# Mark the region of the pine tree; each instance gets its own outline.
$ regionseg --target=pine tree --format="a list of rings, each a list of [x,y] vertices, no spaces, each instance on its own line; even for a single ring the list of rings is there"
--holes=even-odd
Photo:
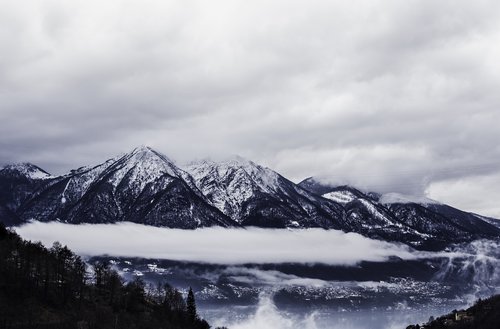
[[[0,328],[95,328],[97,323],[99,328],[106,329],[169,328],[210,329],[210,325],[197,316],[194,294],[191,288],[188,297],[188,307],[181,293],[169,285],[165,285],[163,298],[159,295],[155,297],[146,292],[143,282],[139,278],[124,285],[119,275],[104,262],[95,264],[95,284],[89,284],[86,280],[86,267],[81,258],[59,243],[54,244],[53,248],[47,249],[41,244],[22,240],[16,233],[5,228],[0,219]]]
[[[194,294],[192,288],[190,287],[187,298],[186,302],[187,312],[189,318],[193,323],[198,317],[196,308],[196,304]]]

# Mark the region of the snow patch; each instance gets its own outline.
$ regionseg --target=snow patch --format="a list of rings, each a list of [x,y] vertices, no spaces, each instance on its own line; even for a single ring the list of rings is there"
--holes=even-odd
[[[359,200],[366,208],[372,215],[384,222],[389,226],[394,225],[399,226],[397,227],[402,227],[401,223],[394,222],[392,221],[383,214],[370,202],[364,199],[359,199]]]
[[[338,203],[345,204],[349,203],[357,198],[352,192],[348,191],[333,191],[335,192],[330,192],[322,195],[323,197]]]
[[[30,163],[19,163],[15,164],[12,164],[8,165],[1,169],[2,170],[13,171],[17,172],[26,177],[32,179],[47,179],[54,178],[54,177],[40,168]]]
[[[256,193],[260,192],[272,194],[282,190],[279,181],[279,175],[270,169],[263,167],[241,157],[236,156],[228,160],[217,162],[206,160],[190,163],[186,169],[192,176],[197,187],[208,200],[211,204],[230,217],[234,220],[238,221],[243,203],[253,197]]]

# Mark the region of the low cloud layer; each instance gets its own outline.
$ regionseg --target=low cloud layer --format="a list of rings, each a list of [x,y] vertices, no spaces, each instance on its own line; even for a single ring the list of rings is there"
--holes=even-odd
[[[353,265],[362,261],[383,261],[393,255],[406,259],[412,259],[416,257],[407,247],[370,239],[354,233],[344,233],[340,231],[316,229],[299,230],[247,229],[208,228],[193,230],[184,230],[160,228],[130,223],[110,224],[91,224],[75,225],[59,223],[47,223],[33,222],[15,229],[22,237],[35,241],[40,241],[47,246],[51,246],[54,240],[66,245],[80,255],[104,255],[149,258],[224,264],[263,263],[322,263],[334,265]]]
[[[403,246],[369,239],[357,234],[331,230],[313,229],[302,230],[240,229],[209,228],[194,230],[182,230],[153,227],[130,223],[73,225],[54,222],[48,223],[32,222],[15,229],[24,238],[41,242],[48,247],[56,240],[66,244],[78,254],[91,256],[107,254],[113,256],[154,258],[184,261],[203,262],[230,265],[226,267],[216,267],[215,272],[196,273],[215,283],[222,276],[233,282],[269,287],[268,292],[290,286],[322,289],[326,287],[338,286],[343,288],[355,287],[368,289],[393,288],[400,291],[402,287],[398,283],[363,281],[328,281],[285,273],[275,270],[265,270],[254,267],[237,266],[243,263],[279,263],[283,262],[312,263],[318,262],[333,265],[351,266],[362,261],[383,261],[393,256],[409,259],[438,257],[443,259],[442,265],[436,275],[436,281],[453,274],[475,284],[478,293],[498,289],[499,275],[499,241],[481,240],[455,247],[446,252],[418,252]],[[221,314],[211,314],[210,321],[214,326],[223,325],[238,329],[256,328],[275,329],[370,328],[399,328],[410,323],[420,322],[428,318],[429,314],[422,315],[422,311],[417,309],[395,309],[391,312],[383,312],[373,319],[373,313],[353,312],[293,314],[279,310],[274,303],[270,294],[261,294],[255,311],[251,311],[247,317],[228,316],[227,309]],[[471,302],[477,298],[477,294],[471,294]],[[413,291],[415,285],[405,287]],[[243,311],[239,308],[238,315]]]
[[[237,267],[227,267],[221,273],[225,275],[232,281],[242,283],[266,285],[270,285],[275,287],[290,286],[322,287],[328,284],[328,282],[320,279],[316,279],[300,277],[292,274],[288,274],[275,270],[262,270],[257,268]]]

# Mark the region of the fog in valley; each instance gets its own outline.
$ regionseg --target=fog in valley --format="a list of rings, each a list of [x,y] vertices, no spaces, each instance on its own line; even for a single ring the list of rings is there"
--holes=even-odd
[[[500,292],[500,259],[498,241],[480,240],[451,247],[439,252],[419,251],[402,244],[370,239],[357,234],[332,230],[312,229],[293,230],[248,228],[243,229],[205,228],[194,230],[182,230],[153,227],[130,223],[74,225],[56,222],[48,223],[32,222],[15,229],[23,237],[50,246],[56,240],[83,256],[89,263],[104,260],[109,261],[124,279],[129,280],[139,277],[152,285],[158,282],[168,282],[185,292],[191,285],[195,289],[201,315],[215,326],[227,326],[233,329],[260,328],[266,329],[325,328],[353,329],[372,328],[404,328],[407,323],[425,322],[431,315],[435,316],[471,304],[478,298]]]

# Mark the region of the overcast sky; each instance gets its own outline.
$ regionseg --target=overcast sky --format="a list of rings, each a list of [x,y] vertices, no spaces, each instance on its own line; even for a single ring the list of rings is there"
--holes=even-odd
[[[312,175],[337,184],[349,183],[365,189],[426,195],[468,210],[500,218],[500,1],[423,0],[363,1],[185,1],[30,1],[0,0],[0,163],[30,161],[57,175],[82,165],[97,163],[142,144],[147,144],[181,163],[198,158],[239,154],[276,170],[295,182]]]

